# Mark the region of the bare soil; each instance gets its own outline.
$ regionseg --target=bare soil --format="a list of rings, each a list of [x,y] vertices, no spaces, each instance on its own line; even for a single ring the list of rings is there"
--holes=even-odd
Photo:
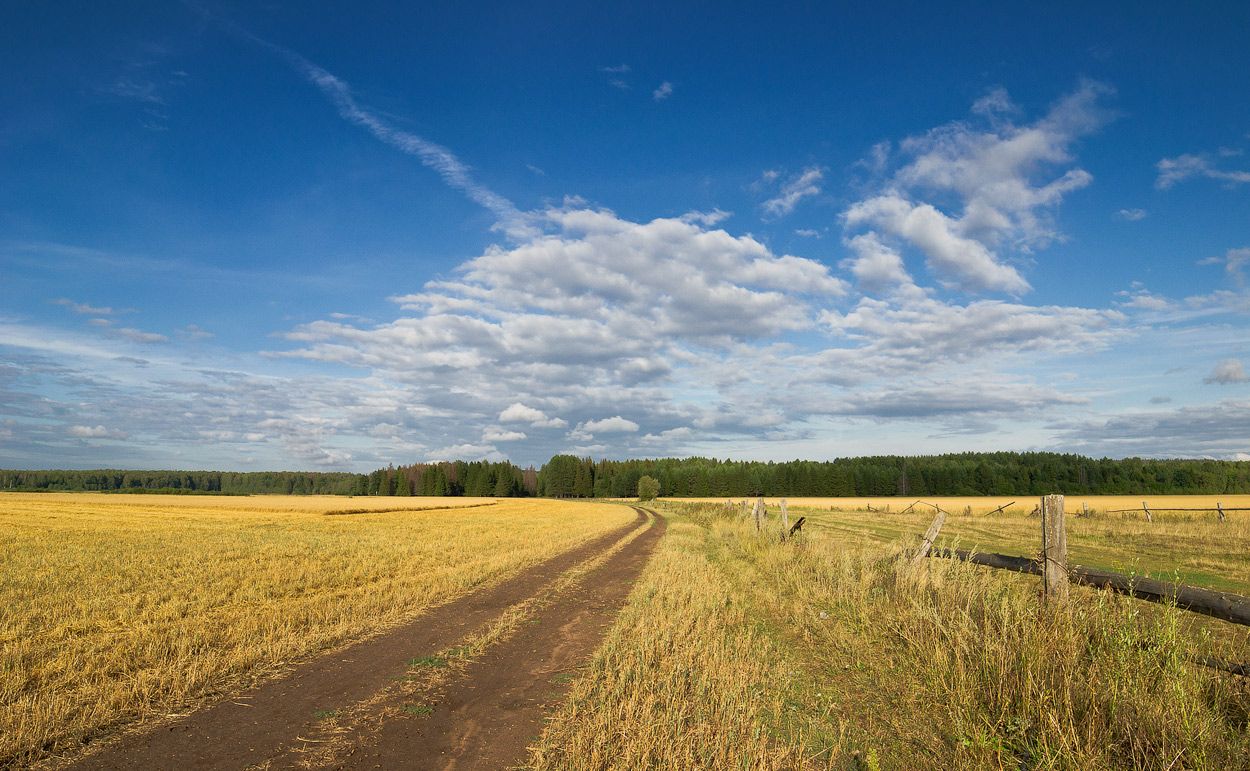
[[[409,623],[309,661],[282,677],[220,700],[181,719],[130,734],[65,767],[77,771],[125,769],[166,769],[175,770],[267,768],[404,769],[503,769],[524,762],[528,744],[541,733],[544,710],[561,704],[573,671],[597,648],[665,529],[659,516],[648,527],[646,512],[636,508],[639,520],[488,587],[424,613]],[[411,662],[451,649],[517,605],[541,593],[565,571],[605,551],[636,527],[648,528],[584,577],[556,594],[521,622],[519,630],[434,684],[412,705],[412,693],[396,693],[395,683],[411,678]],[[347,708],[355,708],[351,723],[335,733],[335,717]]]

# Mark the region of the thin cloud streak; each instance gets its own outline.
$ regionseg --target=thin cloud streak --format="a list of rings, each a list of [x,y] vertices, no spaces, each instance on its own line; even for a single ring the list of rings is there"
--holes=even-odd
[[[415,157],[424,165],[436,171],[447,185],[463,193],[466,197],[490,211],[499,218],[498,227],[512,239],[521,240],[535,236],[539,232],[513,203],[475,180],[466,166],[446,147],[390,125],[373,112],[360,105],[352,95],[350,85],[296,52],[264,39],[233,23],[222,20],[223,26],[232,33],[278,54],[315,86],[334,104],[342,118],[367,130],[381,141],[408,155]]]

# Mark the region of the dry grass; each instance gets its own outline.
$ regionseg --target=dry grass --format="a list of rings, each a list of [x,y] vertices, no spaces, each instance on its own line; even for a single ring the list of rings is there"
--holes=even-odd
[[[70,750],[107,729],[188,709],[212,694],[241,688],[295,660],[371,633],[630,521],[634,514],[626,508],[553,501],[504,501],[488,506],[420,512],[418,506],[447,506],[450,500],[414,499],[406,510],[338,516],[324,514],[368,507],[396,509],[398,499],[256,498],[8,494],[0,500],[0,646],[0,765],[22,766]]]
[[[1074,592],[1070,615],[1041,607],[1037,600],[1036,581],[936,559],[915,567],[891,558],[904,544],[849,540],[835,531],[815,529],[791,543],[780,543],[773,523],[763,534],[717,507],[671,506],[670,534],[633,593],[617,627],[533,752],[535,769],[697,768],[702,769],[912,769],[916,768],[1037,769],[1250,769],[1250,690],[1242,680],[1194,665],[1191,655],[1246,651],[1250,638],[1243,630],[1225,648],[1188,624],[1192,614],[1090,591]]]
[[[975,496],[953,497],[919,496],[885,497],[785,498],[790,508],[819,509],[848,512],[869,510],[898,513],[918,501],[936,505],[949,512],[962,513],[968,508],[972,514],[982,514],[1007,505],[1007,512],[1026,513],[1039,503],[1038,496]],[[1140,511],[1144,501],[1152,511],[1199,508],[1209,511],[1213,517],[1218,502],[1225,508],[1250,508],[1250,495],[1167,495],[1089,496],[1070,495],[1065,498],[1067,511],[1073,512],[1081,511],[1084,506],[1101,513],[1131,509],[1137,510],[1136,517],[1144,518]],[[728,499],[738,503],[745,499],[739,497],[730,499],[720,498],[685,498],[663,499],[673,503],[725,503]],[[765,502],[770,509],[778,507],[783,497],[765,497]],[[922,504],[918,508],[929,511],[934,509]],[[1250,517],[1250,512],[1240,512],[1241,517]],[[745,498],[751,506],[756,498]]]
[[[565,709],[555,715],[534,752],[530,765],[536,769],[764,769],[801,767],[803,742],[777,742],[777,737],[792,730],[796,704],[786,684],[800,682],[766,629],[736,597],[725,577],[707,561],[704,551],[706,531],[689,521],[670,520],[668,532],[641,578],[619,620],[587,670],[576,681]]]

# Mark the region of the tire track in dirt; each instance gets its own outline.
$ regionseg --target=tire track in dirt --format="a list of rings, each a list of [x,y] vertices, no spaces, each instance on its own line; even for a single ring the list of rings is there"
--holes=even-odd
[[[518,573],[493,586],[486,587],[426,611],[410,622],[301,664],[289,674],[221,700],[186,717],[133,733],[63,767],[61,771],[115,771],[127,769],[195,771],[202,769],[241,769],[266,763],[342,705],[362,702],[383,691],[414,657],[444,650],[491,623],[512,607],[539,593],[566,571],[604,551],[647,521],[647,514],[637,508],[637,520]]]
[[[392,710],[378,728],[356,738],[346,754],[316,767],[344,771],[391,769],[462,771],[469,769],[505,769],[525,762],[530,744],[542,731],[544,713],[563,703],[575,669],[583,665],[600,644],[665,530],[665,520],[653,511],[654,525],[571,586],[558,593],[549,604],[532,614],[515,634],[490,647],[467,667],[462,676],[439,685],[422,699],[433,711],[428,714],[413,714]]]

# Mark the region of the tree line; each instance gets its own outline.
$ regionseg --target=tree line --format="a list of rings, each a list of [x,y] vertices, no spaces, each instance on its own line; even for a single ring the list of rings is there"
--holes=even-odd
[[[737,497],[752,496],[837,497],[1017,495],[1074,494],[1099,495],[1155,494],[1250,494],[1250,462],[1201,459],[1094,459],[1080,455],[1038,452],[995,452],[910,456],[872,456],[820,461],[757,462],[695,457],[615,461],[565,455],[554,456],[538,473],[537,494],[550,497],[637,498],[639,480],[646,475],[660,482],[660,495],[671,497]]]
[[[244,495],[253,494],[279,494],[356,495],[522,497],[536,495],[538,473],[533,467],[522,469],[507,462],[498,463],[454,461],[383,468],[367,474],[340,472],[269,472],[86,470],[0,470],[0,491],[37,491],[160,492],[164,493]]]
[[[873,456],[820,461],[755,462],[696,457],[623,460],[557,455],[536,471],[533,466],[523,469],[508,462],[464,461],[391,465],[364,475],[344,472],[249,472],[88,470],[0,471],[0,490],[65,491],[151,491],[214,494],[280,494],[596,498],[636,498],[640,478],[649,477],[660,483],[659,495],[673,497],[743,497],[747,496],[840,497],[922,496],[1085,494],[1250,494],[1250,462],[1197,459],[1094,459],[1074,454],[998,452],[910,456]]]
[[[0,490],[27,491],[171,492],[209,494],[350,494],[360,475],[346,472],[291,472],[145,471],[104,469],[100,470],[0,470]]]

